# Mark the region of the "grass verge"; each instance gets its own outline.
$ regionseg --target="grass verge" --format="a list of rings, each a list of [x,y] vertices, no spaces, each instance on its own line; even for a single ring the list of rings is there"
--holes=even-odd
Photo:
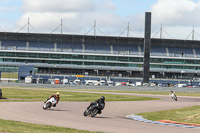
[[[119,95],[94,93],[81,92],[77,92],[61,91],[60,97],[61,101],[94,101],[99,98],[103,95],[106,97],[106,101],[137,101],[154,100],[159,100],[159,98],[143,97],[135,96]],[[56,93],[56,90],[46,90],[48,89],[43,90],[25,89],[20,89],[6,88],[2,88],[3,96],[6,99],[1,99],[0,102],[5,102],[14,101],[23,102],[41,101],[45,101],[47,97],[48,97],[51,95]]]
[[[163,111],[154,112],[140,113],[136,115],[140,115],[147,119],[155,121],[162,120],[170,120],[180,122],[184,122],[191,123],[200,124],[200,113],[199,115],[200,110],[200,106],[191,106],[193,107],[188,107],[180,109],[175,109]]]
[[[141,94],[146,94],[161,95],[169,95],[169,92],[153,91],[132,91],[116,90],[103,90],[87,89],[67,89],[69,88],[65,89],[61,88],[60,89],[48,88],[41,88],[27,87],[27,89],[32,89],[37,90],[35,89],[54,91],[66,91],[64,90],[73,91],[80,91],[95,92],[106,92],[121,93],[126,93]],[[200,97],[200,92],[176,92],[176,95],[179,96],[187,96]],[[19,89],[23,87],[10,87],[0,86],[3,89],[9,88],[9,89],[13,88],[14,89]]]
[[[14,121],[6,120],[1,120],[0,118],[0,130],[1,132],[18,133],[103,133],[101,132],[93,132],[81,130],[79,130],[68,128],[52,126],[44,125],[31,124],[27,123]]]
[[[99,92],[106,92],[121,93],[126,93],[141,94],[145,94],[160,95],[169,95],[169,92],[164,91],[166,92],[151,91],[130,91],[116,90],[79,90],[81,89],[77,90],[78,91],[84,91]],[[200,92],[176,92],[176,95],[179,96],[189,96],[196,97],[200,97]]]

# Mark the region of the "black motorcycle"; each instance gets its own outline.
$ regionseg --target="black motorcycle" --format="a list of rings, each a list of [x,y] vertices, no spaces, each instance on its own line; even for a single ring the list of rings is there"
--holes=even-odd
[[[170,97],[176,101],[178,100],[176,95],[175,94],[172,96]]]
[[[94,117],[99,113],[100,114],[103,107],[104,109],[104,106],[101,108],[98,103],[94,103],[88,108],[87,108],[83,114],[84,116],[88,116],[91,115],[89,116]]]

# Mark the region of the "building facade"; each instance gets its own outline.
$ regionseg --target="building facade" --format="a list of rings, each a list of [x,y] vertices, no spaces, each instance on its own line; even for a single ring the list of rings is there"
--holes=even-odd
[[[70,35],[58,34],[12,33],[0,32],[0,72],[17,72],[20,66],[26,65],[30,65],[34,66],[34,70],[33,74],[40,74],[69,75],[109,76],[134,77],[142,77],[143,66],[144,42],[144,38],[120,37],[98,36]],[[185,78],[190,79],[196,77],[200,77],[200,41],[194,41],[163,39],[152,39],[151,41],[150,77],[157,78],[172,78],[176,79]]]

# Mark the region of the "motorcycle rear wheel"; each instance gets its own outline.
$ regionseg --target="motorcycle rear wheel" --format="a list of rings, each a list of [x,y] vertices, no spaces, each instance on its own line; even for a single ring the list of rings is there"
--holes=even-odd
[[[91,113],[91,117],[95,117],[97,115],[98,111],[98,109],[96,107]]]

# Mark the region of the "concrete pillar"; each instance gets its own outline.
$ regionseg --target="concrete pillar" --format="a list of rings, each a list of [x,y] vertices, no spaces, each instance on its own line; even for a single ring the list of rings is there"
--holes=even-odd
[[[85,53],[85,44],[83,42],[82,47],[82,52]]]
[[[57,43],[54,43],[54,52],[57,52]]]
[[[193,49],[193,52],[194,58],[197,58],[196,49]]]
[[[138,50],[140,57],[142,55],[142,51],[140,46],[138,44]]]
[[[29,51],[29,42],[26,42],[26,51]]]
[[[113,49],[113,45],[110,45],[110,53],[113,54],[114,54]]]
[[[166,46],[166,54],[169,58],[170,54],[169,56],[169,50]]]
[[[85,49],[84,38],[82,40],[82,52],[85,53]]]
[[[151,42],[151,12],[146,12],[145,15],[145,26],[144,41],[144,55],[143,70],[143,84],[149,84],[149,78],[150,62],[150,58]]]

